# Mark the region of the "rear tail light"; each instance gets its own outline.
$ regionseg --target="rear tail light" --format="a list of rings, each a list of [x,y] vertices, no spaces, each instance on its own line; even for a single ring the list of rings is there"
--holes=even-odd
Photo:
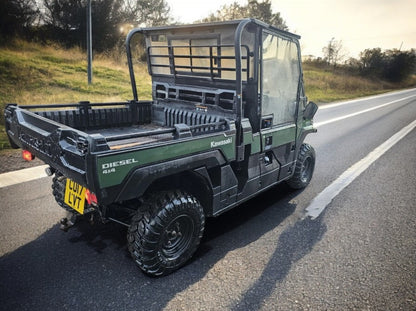
[[[24,160],[29,161],[31,161],[36,157],[27,150],[22,150],[22,156]]]
[[[87,189],[86,188],[85,197],[89,205],[93,205],[96,206],[98,205],[98,201],[96,196],[93,192],[89,192],[91,191]]]

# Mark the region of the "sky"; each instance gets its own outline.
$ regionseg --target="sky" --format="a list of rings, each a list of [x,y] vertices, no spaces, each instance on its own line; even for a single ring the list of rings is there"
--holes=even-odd
[[[290,31],[301,35],[302,54],[322,57],[322,49],[333,37],[336,41],[341,41],[347,57],[358,57],[360,52],[366,49],[379,47],[383,50],[390,49],[397,49],[408,50],[416,47],[416,0],[321,0],[317,1],[305,0],[271,0],[273,12],[280,12]],[[171,13],[175,19],[184,23],[189,23],[205,17],[219,9],[222,5],[233,3],[235,0],[167,0],[170,6]],[[236,0],[242,4],[246,4],[248,0]]]

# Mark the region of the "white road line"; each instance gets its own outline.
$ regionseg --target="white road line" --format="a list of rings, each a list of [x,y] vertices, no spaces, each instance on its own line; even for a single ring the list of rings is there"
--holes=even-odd
[[[314,127],[318,128],[318,127],[335,122],[348,118],[379,109],[401,101],[409,99],[413,97],[416,97],[416,95],[412,95],[406,97],[389,102],[384,104],[366,109],[353,113],[335,118],[320,122],[318,122],[314,123]]]
[[[35,180],[47,176],[44,169],[48,167],[48,165],[40,165],[42,166],[38,166],[11,172],[0,174],[0,188],[1,188],[17,184],[24,182]]]
[[[331,104],[325,104],[320,106],[319,109],[321,110],[333,108],[341,106],[348,104],[364,101],[381,98],[394,95],[398,95],[411,92],[416,90],[415,88],[411,89],[408,89],[396,92],[392,92],[376,95],[365,97],[339,102],[338,102]]]
[[[416,120],[415,120],[398,132],[367,155],[367,156],[356,163],[349,168],[333,182],[314,198],[310,204],[306,209],[307,215],[314,219],[318,217],[322,212],[341,191],[363,172],[374,162],[416,127]]]

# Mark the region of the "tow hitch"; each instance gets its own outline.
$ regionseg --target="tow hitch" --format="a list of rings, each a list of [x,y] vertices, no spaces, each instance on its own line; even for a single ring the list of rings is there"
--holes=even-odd
[[[61,219],[60,222],[60,229],[66,232],[72,227],[75,225],[77,219],[77,215],[73,213],[69,212],[68,213],[67,217]]]
[[[83,216],[76,213],[68,212],[68,213],[67,217],[61,219],[60,222],[60,229],[66,232],[72,227],[76,224],[77,221],[80,216],[82,217]],[[88,223],[89,221],[90,225],[94,225],[95,224],[94,213],[90,213],[90,217],[88,219]]]

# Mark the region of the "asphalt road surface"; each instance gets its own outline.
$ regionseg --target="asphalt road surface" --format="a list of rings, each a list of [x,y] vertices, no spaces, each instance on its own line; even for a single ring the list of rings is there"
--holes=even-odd
[[[291,192],[284,186],[277,187],[217,218],[208,221],[205,236],[193,260],[177,272],[162,278],[150,278],[141,273],[129,256],[125,241],[126,229],[116,223],[108,225],[81,223],[67,233],[60,231],[57,222],[64,214],[54,201],[51,192],[49,177],[0,188],[0,310],[13,310],[416,310],[416,129],[412,130],[374,162],[339,193],[317,218],[313,220],[304,213],[311,201],[345,171],[406,126],[416,120],[416,89],[341,104],[329,105],[319,111],[316,117],[317,133],[306,138],[316,148],[317,162],[313,182],[303,191]]]

